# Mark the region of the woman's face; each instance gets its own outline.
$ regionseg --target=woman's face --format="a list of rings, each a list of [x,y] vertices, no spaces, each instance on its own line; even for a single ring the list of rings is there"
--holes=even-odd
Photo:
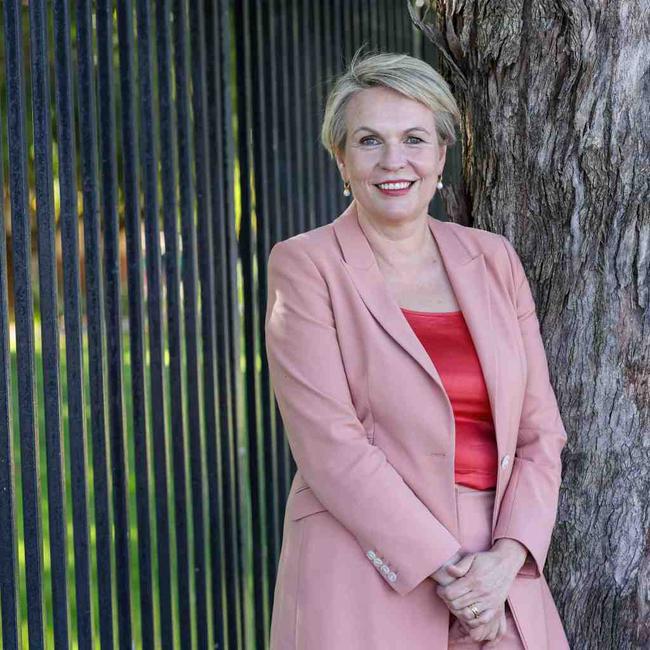
[[[389,88],[377,87],[360,91],[353,96],[346,107],[347,138],[344,152],[337,155],[337,162],[343,180],[349,180],[352,193],[360,209],[372,219],[393,221],[409,220],[427,214],[428,206],[436,190],[438,175],[442,173],[446,155],[446,145],[438,145],[433,112],[424,105]],[[405,193],[388,193],[376,186],[381,182],[400,179],[414,181]]]

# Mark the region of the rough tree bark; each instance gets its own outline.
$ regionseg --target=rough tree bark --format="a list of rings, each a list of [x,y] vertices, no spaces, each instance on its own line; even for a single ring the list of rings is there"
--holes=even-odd
[[[563,454],[563,478],[557,522],[545,572],[559,608],[572,648],[650,648],[650,191],[650,10],[646,0],[565,0],[427,1],[421,12],[408,2],[411,19],[441,51],[442,71],[451,84],[464,116],[462,139],[465,187],[450,187],[446,196],[452,219],[506,235],[520,254],[533,289],[553,382],[569,438]],[[453,205],[469,205],[468,213],[453,214]]]

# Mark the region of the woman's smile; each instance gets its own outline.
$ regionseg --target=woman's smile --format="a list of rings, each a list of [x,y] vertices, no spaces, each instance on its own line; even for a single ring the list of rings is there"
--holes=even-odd
[[[390,197],[400,197],[406,195],[414,186],[419,181],[409,181],[411,182],[392,183],[394,182],[388,183],[376,184],[375,187],[384,195]]]

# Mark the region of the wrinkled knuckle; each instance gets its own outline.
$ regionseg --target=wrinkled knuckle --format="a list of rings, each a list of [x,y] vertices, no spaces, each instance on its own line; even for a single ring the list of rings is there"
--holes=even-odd
[[[480,635],[478,631],[474,629],[470,631],[470,637],[475,641],[480,641]]]

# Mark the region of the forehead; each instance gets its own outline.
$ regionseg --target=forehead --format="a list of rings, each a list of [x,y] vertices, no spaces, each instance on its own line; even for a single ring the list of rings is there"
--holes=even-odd
[[[346,123],[348,130],[352,130],[361,125],[367,126],[378,131],[398,131],[417,126],[428,128],[434,127],[434,114],[428,107],[391,89],[380,87],[361,90],[356,93],[349,101],[346,107]]]

